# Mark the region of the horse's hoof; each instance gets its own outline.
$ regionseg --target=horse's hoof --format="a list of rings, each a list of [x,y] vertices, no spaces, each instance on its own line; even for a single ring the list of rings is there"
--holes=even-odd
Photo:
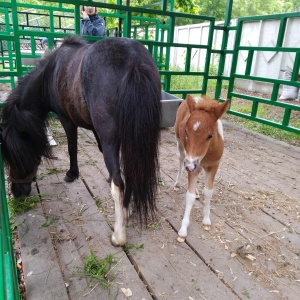
[[[211,227],[210,225],[203,225],[204,230],[209,231]]]
[[[64,178],[64,181],[67,182],[72,182],[77,178],[72,178],[66,175]]]
[[[177,239],[177,241],[181,243],[185,242],[185,238],[183,237],[178,236]]]
[[[110,240],[112,245],[115,247],[121,247],[125,245],[126,243],[126,238],[124,239],[120,239],[120,241],[117,240],[114,234],[115,233],[113,233]]]

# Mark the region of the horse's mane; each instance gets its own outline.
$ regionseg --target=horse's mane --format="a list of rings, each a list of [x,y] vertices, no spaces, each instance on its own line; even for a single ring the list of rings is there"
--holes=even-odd
[[[52,63],[65,47],[78,48],[87,44],[82,38],[75,36],[68,36],[64,41],[60,48],[47,54],[38,62],[36,67],[20,79],[16,87],[10,94],[4,105],[0,118],[1,122],[1,132],[3,143],[3,156],[4,160],[10,167],[16,169],[21,176],[27,176],[29,171],[32,171],[32,167],[38,164],[42,156],[49,158],[51,157],[51,149],[47,137],[46,131],[47,103],[46,105],[43,92],[44,82],[44,76],[47,72],[47,67],[51,68]],[[28,105],[28,100],[32,101]],[[23,105],[23,100],[26,105]]]
[[[15,89],[10,94],[4,104],[4,106],[0,115],[3,156],[4,161],[12,168],[16,169],[20,175],[27,176],[32,169],[33,166],[38,164],[42,156],[49,158],[51,157],[51,151],[46,132],[46,119],[41,117],[42,114],[38,114],[34,111],[23,109],[22,110],[20,101],[25,95],[31,80],[41,75],[47,64],[47,59],[42,59],[38,64],[36,68],[31,71],[20,79]]]

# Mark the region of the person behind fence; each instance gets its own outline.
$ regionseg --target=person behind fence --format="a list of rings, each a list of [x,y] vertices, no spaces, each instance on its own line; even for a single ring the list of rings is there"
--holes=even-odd
[[[98,15],[98,12],[97,7],[89,6],[82,6],[81,9],[81,15],[82,19],[80,25],[80,35],[100,36],[100,37],[105,35],[105,22],[103,18]]]
[[[98,36],[100,37],[105,36],[105,20],[101,17],[98,14],[98,12],[97,7],[89,6],[81,6],[81,17],[82,19],[80,23],[80,35],[85,36],[89,35],[90,36]],[[48,47],[48,39],[47,37],[43,37],[41,42],[43,50],[47,51]],[[54,40],[54,45],[56,45],[55,42]],[[88,42],[92,42],[94,41],[90,41]]]

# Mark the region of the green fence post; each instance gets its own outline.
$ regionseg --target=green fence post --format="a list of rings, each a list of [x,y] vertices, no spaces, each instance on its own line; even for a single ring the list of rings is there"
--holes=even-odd
[[[20,300],[19,295],[18,282],[17,275],[16,262],[14,255],[12,244],[12,238],[10,228],[10,222],[7,203],[5,188],[5,183],[4,168],[2,158],[2,146],[0,142],[0,185],[1,189],[0,198],[0,210],[1,214],[0,223],[0,274],[0,300]]]

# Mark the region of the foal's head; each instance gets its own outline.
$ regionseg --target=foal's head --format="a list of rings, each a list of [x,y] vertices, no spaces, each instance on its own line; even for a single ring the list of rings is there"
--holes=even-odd
[[[181,131],[180,135],[181,141],[185,149],[185,154],[184,165],[187,171],[193,172],[198,169],[203,158],[209,153],[210,155],[210,160],[216,152],[216,158],[218,155],[218,147],[223,147],[222,133],[218,131],[218,120],[226,111],[229,104],[228,100],[221,104],[217,100],[212,100],[205,96],[194,98],[192,96],[188,95],[186,99],[186,104],[188,108],[186,111],[187,115],[184,117],[188,118],[184,126],[181,127],[180,131]]]

